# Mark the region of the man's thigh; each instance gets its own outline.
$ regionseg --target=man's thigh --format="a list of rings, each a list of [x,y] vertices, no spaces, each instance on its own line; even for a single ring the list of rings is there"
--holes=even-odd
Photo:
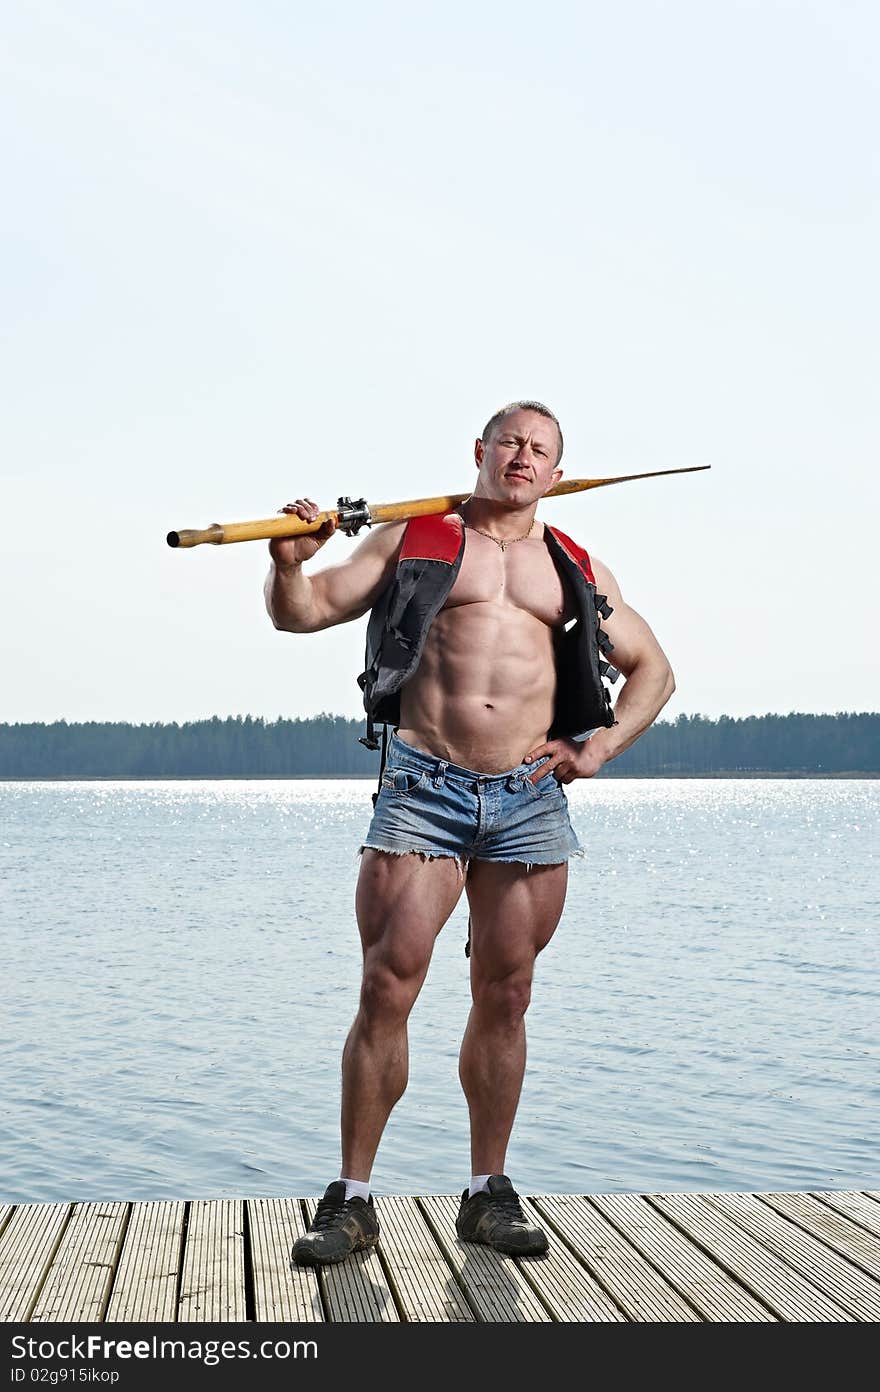
[[[532,965],[535,957],[550,941],[561,917],[567,888],[568,863],[549,865],[472,860],[468,869],[467,892],[471,916],[471,970],[497,978]]]
[[[419,853],[395,854],[366,848],[362,854],[356,893],[356,913],[365,956],[379,952],[390,968],[399,976],[411,976],[429,961],[436,937],[457,904],[465,882],[461,861],[455,857],[429,857]]]

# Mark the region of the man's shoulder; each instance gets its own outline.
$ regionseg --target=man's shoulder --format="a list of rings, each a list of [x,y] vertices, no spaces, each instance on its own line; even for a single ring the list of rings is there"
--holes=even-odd
[[[356,553],[380,554],[386,557],[393,556],[399,548],[403,540],[406,531],[407,521],[403,520],[376,524],[368,531],[367,535],[361,538]]]

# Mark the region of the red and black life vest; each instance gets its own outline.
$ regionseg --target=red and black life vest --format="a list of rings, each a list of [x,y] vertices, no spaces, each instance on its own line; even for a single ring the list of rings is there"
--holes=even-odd
[[[367,736],[360,741],[371,748],[378,748],[373,726],[381,724],[395,728],[400,724],[400,691],[417,669],[431,623],[444,605],[460,569],[465,543],[465,530],[459,514],[453,512],[411,519],[405,531],[394,579],[373,606],[368,624],[364,672],[359,677],[367,719]],[[548,737],[572,736],[615,724],[610,695],[601,678],[614,682],[620,673],[601,657],[614,649],[609,636],[600,628],[600,617],[607,619],[612,611],[605,596],[598,594],[588,554],[562,532],[545,524],[544,540],[573,604],[575,618],[565,627],[554,630],[556,681],[554,717]]]

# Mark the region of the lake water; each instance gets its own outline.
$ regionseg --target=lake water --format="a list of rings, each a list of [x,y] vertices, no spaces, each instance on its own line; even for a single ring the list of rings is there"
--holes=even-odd
[[[0,1200],[181,1199],[317,1194],[338,1174],[339,1060],[357,1000],[361,961],[352,908],[360,845],[374,784],[365,781],[0,783],[0,913],[5,1011],[0,1129]],[[567,908],[553,941],[539,959],[528,1025],[530,1062],[506,1168],[522,1192],[575,1192],[880,1188],[880,1003],[877,864],[880,782],[869,780],[596,780],[568,788],[572,820],[588,855],[572,862]],[[464,899],[440,937],[410,1029],[412,1080],[385,1133],[372,1180],[376,1193],[455,1192],[469,1176],[466,1106],[457,1081],[457,1050],[469,1007]]]

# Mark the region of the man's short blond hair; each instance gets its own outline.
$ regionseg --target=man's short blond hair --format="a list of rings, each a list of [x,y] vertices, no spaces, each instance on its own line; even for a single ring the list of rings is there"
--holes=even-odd
[[[482,432],[481,439],[485,446],[496,427],[510,414],[519,410],[528,410],[539,414],[553,421],[556,426],[559,438],[559,449],[556,463],[558,464],[562,457],[564,443],[560,424],[554,413],[543,403],[533,400],[521,400],[506,404],[495,413],[486,424]]]

